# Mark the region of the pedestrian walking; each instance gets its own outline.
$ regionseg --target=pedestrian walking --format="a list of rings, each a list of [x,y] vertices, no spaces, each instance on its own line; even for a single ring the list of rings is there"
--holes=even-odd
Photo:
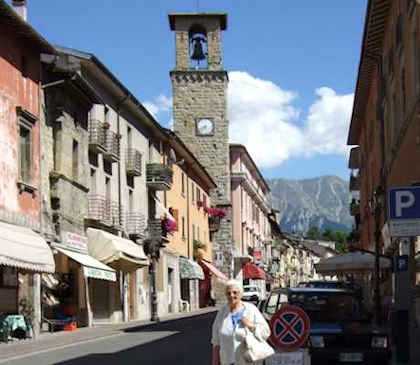
[[[213,347],[212,354],[212,365],[241,365],[244,361],[242,357],[245,337],[249,329],[259,341],[266,341],[270,334],[270,330],[266,321],[260,312],[254,304],[242,301],[243,289],[241,284],[235,280],[229,280],[226,284],[226,295],[228,303],[220,308],[214,321],[212,329],[212,337],[211,342]]]

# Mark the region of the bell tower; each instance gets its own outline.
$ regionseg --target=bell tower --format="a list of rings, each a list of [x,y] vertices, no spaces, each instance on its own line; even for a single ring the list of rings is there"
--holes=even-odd
[[[170,29],[175,32],[175,67],[170,73],[173,92],[173,110],[174,130],[212,177],[218,187],[214,190],[211,197],[213,205],[222,206],[228,211],[227,217],[223,219],[219,230],[214,234],[213,253],[214,260],[217,252],[217,257],[223,257],[223,264],[214,261],[224,273],[232,278],[233,273],[233,245],[231,215],[230,169],[229,146],[229,123],[227,113],[227,97],[228,75],[222,64],[221,41],[221,32],[227,29],[227,13],[171,13],[169,17]]]

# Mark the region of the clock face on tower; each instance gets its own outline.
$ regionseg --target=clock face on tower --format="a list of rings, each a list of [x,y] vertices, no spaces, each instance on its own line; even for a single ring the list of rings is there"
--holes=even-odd
[[[200,136],[212,136],[214,133],[214,122],[212,118],[197,118],[196,121],[196,134]]]

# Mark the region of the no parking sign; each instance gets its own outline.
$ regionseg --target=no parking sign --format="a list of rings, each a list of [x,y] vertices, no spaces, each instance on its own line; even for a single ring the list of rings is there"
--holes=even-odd
[[[293,350],[298,348],[304,344],[308,337],[310,330],[310,321],[308,316],[301,308],[294,306],[285,306],[277,311],[271,319],[270,324],[271,331],[270,342],[277,348],[283,350]]]

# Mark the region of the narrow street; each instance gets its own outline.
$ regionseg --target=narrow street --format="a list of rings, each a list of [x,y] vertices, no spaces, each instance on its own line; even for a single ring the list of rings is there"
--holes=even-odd
[[[112,365],[121,364],[127,365],[134,364],[173,364],[182,365],[202,363],[210,363],[210,338],[211,326],[215,313],[210,313],[202,316],[186,318],[150,326],[133,327],[96,340],[89,340],[84,343],[71,344],[18,356],[11,360],[1,361],[1,347],[0,350],[0,364],[23,365],[46,365],[59,364],[74,365],[91,364]]]

